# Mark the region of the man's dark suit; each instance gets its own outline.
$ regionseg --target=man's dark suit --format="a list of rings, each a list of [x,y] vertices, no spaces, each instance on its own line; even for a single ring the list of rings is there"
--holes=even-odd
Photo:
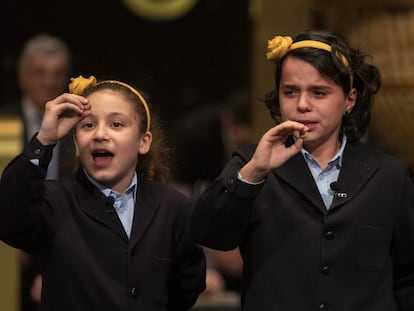
[[[58,153],[53,156],[57,156],[58,170],[58,178],[67,178],[72,177],[76,169],[77,163],[75,156],[75,151],[73,141],[73,133],[71,132],[63,138],[59,143]],[[11,104],[1,107],[0,112],[0,116],[5,118],[9,117],[21,119],[22,124],[21,143],[23,147],[31,138],[31,134],[28,134],[27,124],[28,122],[25,118],[22,107],[21,103],[17,102],[15,104]]]

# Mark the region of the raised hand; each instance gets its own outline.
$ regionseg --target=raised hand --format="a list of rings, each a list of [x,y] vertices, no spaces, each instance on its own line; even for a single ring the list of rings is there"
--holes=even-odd
[[[45,107],[45,111],[41,126],[37,138],[43,145],[54,144],[69,132],[71,128],[85,116],[91,113],[88,101],[85,97],[73,94],[65,93],[46,103]]]
[[[286,121],[269,129],[262,137],[251,160],[242,168],[240,172],[244,179],[253,182],[257,182],[264,179],[269,171],[280,166],[302,149],[303,141],[306,137],[308,129],[306,126],[301,123],[290,121]],[[293,134],[297,138],[292,146],[286,147],[285,143],[288,137]]]

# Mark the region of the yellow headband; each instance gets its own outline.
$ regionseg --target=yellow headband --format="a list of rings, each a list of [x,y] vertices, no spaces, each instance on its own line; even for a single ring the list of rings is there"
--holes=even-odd
[[[292,43],[293,41],[291,37],[287,36],[277,36],[272,39],[268,40],[267,55],[267,60],[273,60],[280,59],[290,51],[296,49],[309,47],[313,48],[320,49],[330,52],[332,52],[332,47],[325,43],[319,41],[311,40],[305,40]],[[342,53],[338,52],[342,62],[349,72],[350,78],[350,84],[352,89],[353,81],[353,75],[351,71],[349,63],[345,56]]]
[[[115,84],[122,86],[128,89],[132,92],[139,98],[143,105],[146,113],[147,120],[147,124],[146,131],[150,131],[150,124],[151,122],[149,106],[143,96],[134,88],[128,84],[120,81],[112,80],[107,80],[97,83],[96,79],[93,75],[88,78],[84,78],[81,74],[78,78],[71,78],[71,82],[69,85],[69,92],[78,95],[82,95],[86,89],[92,86],[96,86],[104,83]]]
[[[96,84],[99,85],[105,83],[115,84],[120,85],[128,89],[132,92],[139,98],[143,105],[144,106],[147,118],[147,124],[146,131],[149,131],[150,129],[150,120],[151,120],[150,116],[150,112],[149,107],[146,101],[142,95],[134,88],[126,83],[120,81],[112,80],[107,80],[103,81]]]

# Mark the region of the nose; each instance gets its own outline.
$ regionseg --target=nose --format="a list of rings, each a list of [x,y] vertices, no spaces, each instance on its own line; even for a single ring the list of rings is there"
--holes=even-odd
[[[43,80],[46,85],[54,85],[56,82],[56,75],[52,72],[46,71],[48,72],[45,72],[43,76]]]
[[[60,81],[62,81],[62,79],[60,79],[59,75],[53,71],[49,70],[44,70],[42,73],[41,78],[42,82],[46,87],[51,88],[58,88]]]
[[[306,93],[302,92],[298,97],[297,104],[297,109],[300,111],[309,111],[311,106],[310,105],[310,100]]]
[[[96,127],[94,138],[95,140],[100,141],[108,140],[109,139],[107,127],[103,124],[98,124]]]

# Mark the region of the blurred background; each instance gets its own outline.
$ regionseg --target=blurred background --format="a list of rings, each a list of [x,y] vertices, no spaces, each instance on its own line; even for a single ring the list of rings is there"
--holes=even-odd
[[[125,0],[75,0],[68,2],[45,0],[6,0],[1,3],[1,16],[0,23],[2,35],[1,62],[1,104],[7,103],[19,97],[20,93],[16,83],[16,61],[24,42],[36,33],[45,32],[58,36],[68,44],[72,52],[74,64],[73,75],[94,75],[99,79],[116,79],[129,82],[140,88],[149,95],[155,107],[159,108],[159,112],[166,127],[170,128],[178,117],[182,116],[185,111],[223,99],[233,92],[247,89],[251,86],[250,63],[251,59],[252,21],[249,11],[250,0],[147,0],[143,1]]]
[[[410,168],[414,168],[414,148],[410,136],[413,131],[414,53],[414,0],[362,0],[356,1],[322,0],[74,0],[67,2],[47,0],[2,0],[0,4],[0,30],[2,42],[0,52],[0,108],[18,101],[21,94],[17,81],[16,68],[19,54],[26,40],[39,33],[46,33],[61,37],[69,46],[73,56],[73,77],[94,75],[99,79],[115,79],[129,82],[148,95],[160,120],[172,149],[178,185],[192,196],[200,193],[229,157],[229,150],[241,143],[256,141],[273,123],[264,105],[258,100],[273,86],[272,65],[265,60],[267,41],[276,35],[292,35],[309,28],[325,29],[338,32],[372,56],[372,62],[381,69],[383,76],[383,87],[378,96],[369,135],[376,144],[406,160]],[[18,311],[18,269],[15,251],[0,242],[0,311]],[[21,148],[16,139],[21,131],[18,120],[0,115],[0,170]],[[195,149],[209,151],[204,161],[213,163],[207,172],[197,170],[191,163],[199,162],[201,155],[190,154]],[[202,126],[210,114],[219,117],[220,128],[211,125]],[[232,141],[227,137],[221,146],[216,147],[217,137],[230,130]],[[206,142],[201,145],[190,145],[191,139],[187,134],[198,134],[196,139],[199,144],[203,133]],[[234,308],[238,301],[231,298],[229,304]]]

